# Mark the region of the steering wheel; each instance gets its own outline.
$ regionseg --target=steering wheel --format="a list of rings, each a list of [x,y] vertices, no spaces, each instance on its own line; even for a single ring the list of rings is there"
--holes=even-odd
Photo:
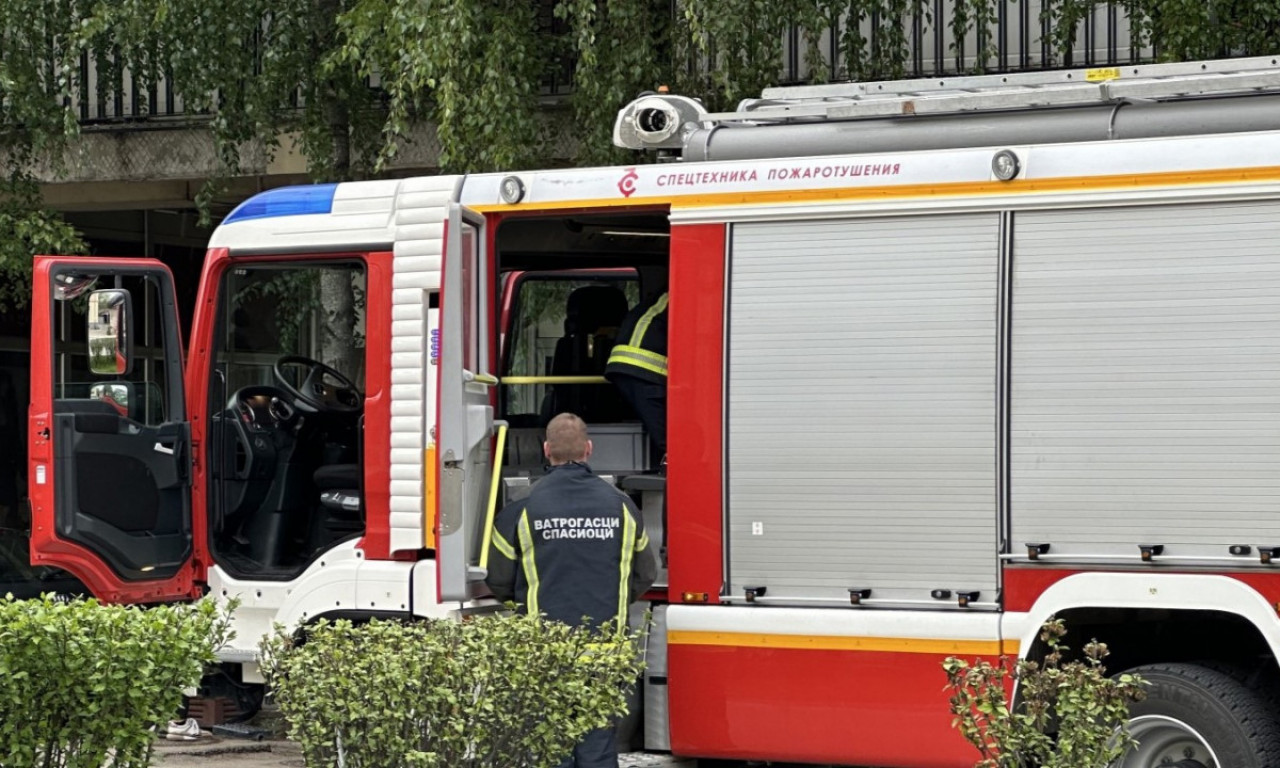
[[[353,381],[337,370],[319,361],[300,355],[286,355],[277,359],[273,367],[273,373],[278,384],[295,402],[316,412],[340,414],[359,413],[362,409],[363,396]],[[306,371],[301,385],[296,388],[285,374],[285,369],[292,366],[302,366]],[[334,383],[325,382],[326,377]]]
[[[293,422],[295,410],[285,398],[290,396],[279,388],[265,385],[251,385],[237,390],[229,400],[227,410],[223,417],[223,425],[229,440],[234,441],[236,450],[229,444],[215,448],[221,453],[225,450],[222,468],[225,478],[240,481],[268,480],[274,475],[282,445],[281,437]]]

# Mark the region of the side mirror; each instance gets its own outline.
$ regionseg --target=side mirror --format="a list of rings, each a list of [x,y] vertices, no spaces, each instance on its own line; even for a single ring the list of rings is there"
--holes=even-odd
[[[90,399],[102,401],[111,405],[123,416],[129,416],[131,399],[132,385],[126,382],[96,383],[90,389],[89,395]]]
[[[94,275],[88,275],[68,273],[59,273],[54,276],[55,301],[65,301],[77,298],[93,288],[98,281],[98,277]]]
[[[132,318],[130,293],[122,289],[107,289],[91,292],[88,302],[87,335],[89,350],[89,368],[94,374],[118,376],[129,374],[132,363],[132,335],[130,329]]]

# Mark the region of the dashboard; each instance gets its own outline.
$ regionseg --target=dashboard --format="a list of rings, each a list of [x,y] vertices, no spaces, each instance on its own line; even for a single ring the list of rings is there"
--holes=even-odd
[[[257,387],[250,390],[243,390],[238,393],[232,406],[237,418],[250,430],[257,431],[275,429],[289,422],[294,418],[296,411],[279,393],[267,391],[262,388]]]

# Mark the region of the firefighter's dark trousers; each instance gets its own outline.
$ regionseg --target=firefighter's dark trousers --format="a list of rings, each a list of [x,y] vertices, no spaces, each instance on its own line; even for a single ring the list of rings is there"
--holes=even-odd
[[[560,764],[558,768],[619,768],[616,733],[613,727],[590,731],[575,748],[572,755]]]
[[[649,435],[657,452],[654,462],[660,461],[667,451],[666,430],[666,384],[656,384],[646,380],[623,374],[613,374],[609,377],[623,397],[634,409]]]

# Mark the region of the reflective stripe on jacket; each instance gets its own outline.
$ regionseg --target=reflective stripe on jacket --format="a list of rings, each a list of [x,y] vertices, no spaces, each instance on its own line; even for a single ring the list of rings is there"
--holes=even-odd
[[[664,292],[650,306],[639,305],[625,317],[607,363],[605,374],[626,374],[656,383],[665,384],[667,376],[667,316],[668,294]]]
[[[656,564],[642,520],[631,500],[580,462],[555,467],[534,485],[528,497],[504,507],[495,521],[487,582],[499,600],[514,600],[521,609],[572,625],[587,623],[597,628],[621,618],[624,627],[630,603],[646,591],[656,578]]]

